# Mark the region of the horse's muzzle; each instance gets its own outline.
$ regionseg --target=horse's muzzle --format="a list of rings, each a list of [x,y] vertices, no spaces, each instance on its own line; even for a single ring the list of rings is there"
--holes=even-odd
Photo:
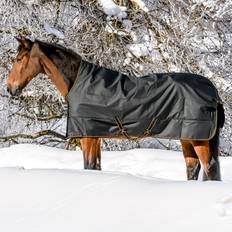
[[[7,92],[9,93],[13,96],[19,96],[20,95],[22,91],[21,88],[17,87],[13,87],[11,88],[7,87]]]

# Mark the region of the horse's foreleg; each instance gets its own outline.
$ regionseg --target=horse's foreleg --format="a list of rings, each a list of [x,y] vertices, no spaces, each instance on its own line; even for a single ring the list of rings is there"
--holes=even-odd
[[[200,162],[197,155],[196,154],[192,145],[189,141],[181,140],[182,148],[185,161],[186,165],[186,169],[187,177],[188,180],[197,180],[199,175],[199,172],[201,167]]]
[[[101,170],[101,150],[100,145],[101,139],[99,138],[81,138],[80,141],[83,153],[84,163],[84,168],[87,169]]]
[[[203,180],[221,180],[220,173],[220,167],[218,158],[218,154],[216,153],[214,148],[215,144],[214,144],[210,141],[192,141],[192,143],[194,147],[194,149],[200,160],[203,166],[204,172]]]

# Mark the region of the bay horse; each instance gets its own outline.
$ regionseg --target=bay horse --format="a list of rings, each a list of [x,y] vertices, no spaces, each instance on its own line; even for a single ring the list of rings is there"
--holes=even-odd
[[[43,42],[38,40],[32,41],[29,39],[23,37],[21,38],[16,38],[19,43],[17,54],[11,70],[8,76],[7,83],[7,91],[14,96],[20,94],[30,81],[40,73],[45,74],[48,76],[59,91],[61,95],[65,98],[72,87],[75,81],[81,61],[81,56],[80,56],[71,50],[59,45]],[[203,180],[221,180],[219,160],[219,133],[224,123],[224,110],[222,104],[218,104],[217,111],[217,125],[216,132],[213,138],[208,140],[180,140],[186,165],[187,180],[197,180],[201,166],[202,166],[204,171]],[[90,169],[101,170],[101,148],[100,150],[101,139],[96,137],[84,137],[79,139],[83,153],[84,163],[84,169]]]

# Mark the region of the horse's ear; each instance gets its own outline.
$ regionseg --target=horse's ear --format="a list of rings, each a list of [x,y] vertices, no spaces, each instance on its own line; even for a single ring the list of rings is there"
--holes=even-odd
[[[28,50],[31,50],[32,44],[33,46],[33,42],[31,40],[24,37],[18,38],[20,37],[15,37],[15,39],[19,42],[19,46],[20,45],[24,48]]]

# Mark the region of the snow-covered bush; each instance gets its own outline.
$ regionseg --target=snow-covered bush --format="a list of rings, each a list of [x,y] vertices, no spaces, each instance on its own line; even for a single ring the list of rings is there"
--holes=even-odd
[[[128,74],[139,76],[154,72],[191,72],[204,75],[212,80],[219,90],[226,110],[226,122],[221,137],[222,150],[226,154],[231,153],[232,145],[231,139],[232,133],[232,80],[230,76],[232,71],[232,31],[231,26],[232,16],[231,12],[232,2],[228,0],[217,0],[213,1],[201,0],[180,1],[162,0],[75,0],[64,1],[58,0],[38,0],[34,1],[8,0],[0,0],[1,5],[0,10],[0,73],[1,77],[0,106],[0,117],[1,121],[0,136],[6,136],[18,133],[32,133],[43,130],[49,130],[65,134],[65,127],[66,107],[64,101],[45,77],[39,76],[25,89],[22,99],[16,102],[10,99],[6,92],[5,81],[17,48],[17,43],[13,36],[23,35],[33,39],[38,39],[58,43],[73,49],[85,59]],[[42,137],[38,142],[52,142],[53,138],[46,140]],[[54,145],[60,144],[60,140],[53,142]],[[6,144],[6,139],[0,141],[5,142],[1,145]],[[14,142],[22,142],[15,138]],[[113,147],[110,141],[108,147]],[[103,143],[107,150],[107,143]]]

